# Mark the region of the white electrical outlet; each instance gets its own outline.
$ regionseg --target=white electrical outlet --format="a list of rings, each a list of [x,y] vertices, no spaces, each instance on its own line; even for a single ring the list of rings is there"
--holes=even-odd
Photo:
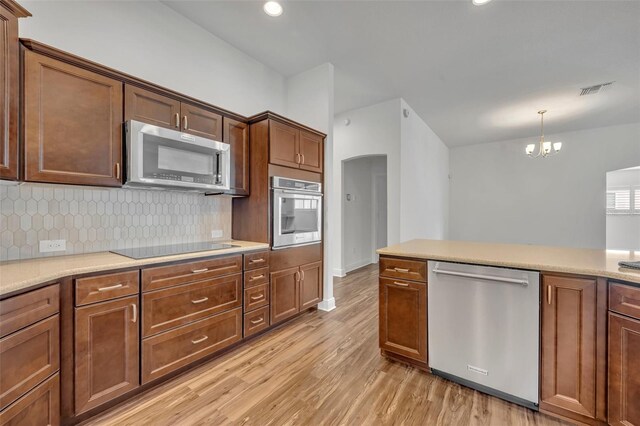
[[[212,238],[222,238],[224,234],[222,230],[212,230],[211,235]]]
[[[50,252],[66,251],[66,240],[41,240],[39,243],[39,250],[41,253]]]

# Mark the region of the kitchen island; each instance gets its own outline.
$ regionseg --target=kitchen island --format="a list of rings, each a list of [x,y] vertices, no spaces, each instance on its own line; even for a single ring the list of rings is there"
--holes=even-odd
[[[448,326],[453,331],[455,323],[467,321],[472,338],[483,344],[492,330],[482,329],[479,324],[490,310],[483,306],[494,301],[483,297],[477,290],[488,278],[459,274],[466,265],[478,265],[500,281],[519,284],[508,290],[515,294],[529,283],[529,291],[535,290],[534,308],[540,327],[534,327],[539,333],[539,374],[537,402],[533,408],[566,420],[590,424],[640,424],[640,404],[634,396],[640,394],[640,362],[636,352],[640,345],[640,271],[618,267],[619,260],[640,260],[640,252],[630,252],[455,241],[414,240],[378,250],[380,256],[380,296],[379,341],[383,356],[439,374],[439,370],[431,364],[430,353],[433,349],[429,334]],[[445,322],[440,318],[430,324],[430,307],[445,302],[433,288],[443,267],[450,268],[445,273],[455,272],[457,282],[450,277],[437,285],[456,284],[463,292],[467,281],[469,292],[475,292],[471,304],[458,303],[455,298],[446,299],[447,308],[453,312]],[[477,374],[478,382],[492,373],[465,362],[464,368]],[[535,273],[535,282],[505,277],[506,271],[517,274]],[[499,315],[514,306],[508,302],[491,306]],[[516,357],[517,348],[505,344],[503,351]],[[478,385],[477,389],[503,396]],[[456,334],[451,340],[466,339]],[[494,343],[510,342],[505,338]],[[538,336],[532,335],[533,342],[538,341]],[[474,385],[461,380],[462,384]]]

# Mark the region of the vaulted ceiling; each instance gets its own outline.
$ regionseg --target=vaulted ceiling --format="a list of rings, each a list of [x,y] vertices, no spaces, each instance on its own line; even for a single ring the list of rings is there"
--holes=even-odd
[[[640,1],[541,1],[495,0],[482,7],[473,6],[471,0],[426,1],[283,1],[285,13],[277,19],[264,15],[261,1],[164,1],[166,5],[287,77],[326,62],[335,65],[335,109],[337,113],[402,96],[449,146],[471,144],[535,136],[539,131],[538,109],[547,109],[546,121],[547,133],[584,129],[640,121]],[[615,80],[611,88],[596,95],[578,96],[582,87]]]

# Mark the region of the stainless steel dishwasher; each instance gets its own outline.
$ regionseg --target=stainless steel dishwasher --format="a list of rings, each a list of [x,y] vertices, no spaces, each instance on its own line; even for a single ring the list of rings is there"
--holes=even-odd
[[[462,384],[533,409],[538,410],[539,323],[540,312],[539,272],[443,262],[428,261],[428,338],[429,364],[433,373]]]

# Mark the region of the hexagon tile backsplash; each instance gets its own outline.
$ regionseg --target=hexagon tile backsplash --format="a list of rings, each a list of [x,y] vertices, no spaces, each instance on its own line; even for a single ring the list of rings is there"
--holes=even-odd
[[[201,194],[166,191],[112,188],[93,188],[23,183],[11,186],[0,186],[0,260],[8,260],[103,251],[114,249],[212,240],[212,230],[223,230],[223,239],[231,239],[231,198],[224,196],[205,197]],[[65,239],[67,248],[65,252],[39,253],[39,240]]]

